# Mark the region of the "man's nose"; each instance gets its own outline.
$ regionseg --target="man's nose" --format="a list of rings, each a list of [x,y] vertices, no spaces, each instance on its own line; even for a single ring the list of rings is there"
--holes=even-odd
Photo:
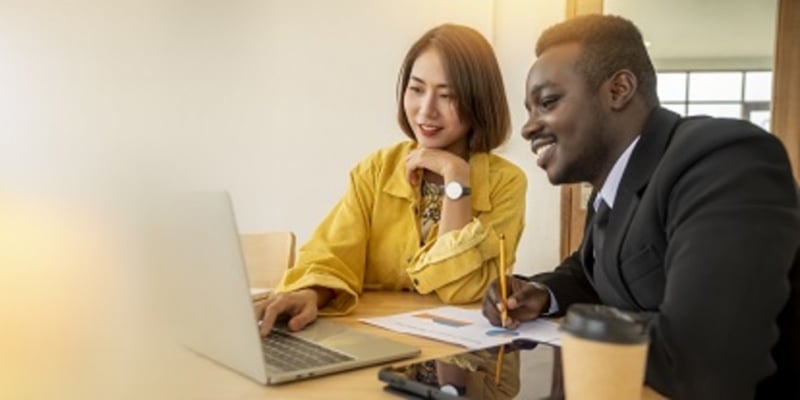
[[[528,119],[524,125],[522,126],[521,131],[522,137],[526,140],[530,140],[537,132],[541,131],[543,125],[541,123],[537,117],[530,112]]]

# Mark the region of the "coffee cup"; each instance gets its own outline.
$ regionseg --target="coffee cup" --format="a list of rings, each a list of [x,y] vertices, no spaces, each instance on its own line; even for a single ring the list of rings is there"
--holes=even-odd
[[[647,354],[649,343],[648,325],[635,315],[610,306],[591,304],[574,304],[569,308],[564,322],[561,328],[561,347],[565,395],[567,400],[579,400],[588,399],[597,400],[612,399],[617,400],[640,399],[643,387]]]

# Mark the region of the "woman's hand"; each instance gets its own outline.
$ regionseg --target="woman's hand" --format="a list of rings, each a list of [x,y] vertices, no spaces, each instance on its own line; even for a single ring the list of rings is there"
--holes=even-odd
[[[443,177],[445,183],[452,181],[456,181],[464,185],[469,186],[470,180],[470,168],[468,162],[454,154],[444,150],[425,148],[416,148],[410,152],[406,158],[406,174],[409,181],[414,187],[420,184],[421,175],[420,171],[427,170]]]
[[[262,336],[268,335],[274,325],[277,318],[281,315],[285,315],[289,316],[288,327],[291,331],[298,331],[302,329],[317,318],[318,314],[318,306],[322,299],[324,304],[330,297],[330,290],[322,288],[319,289],[313,288],[299,290],[292,292],[272,294],[262,303],[255,306],[256,317],[260,322],[260,332]],[[323,299],[319,292],[323,290],[327,292],[327,298]]]

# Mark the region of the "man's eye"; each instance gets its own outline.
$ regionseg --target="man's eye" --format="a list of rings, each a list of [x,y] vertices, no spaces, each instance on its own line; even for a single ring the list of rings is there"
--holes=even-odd
[[[542,109],[547,110],[551,110],[556,104],[560,97],[556,96],[549,96],[544,98],[540,101],[539,106]]]

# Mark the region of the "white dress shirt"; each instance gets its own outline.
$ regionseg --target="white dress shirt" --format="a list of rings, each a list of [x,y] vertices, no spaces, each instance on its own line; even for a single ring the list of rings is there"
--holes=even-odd
[[[594,200],[593,206],[595,213],[598,209],[601,201],[605,201],[609,208],[609,212],[613,208],[621,179],[629,161],[630,157],[640,138],[638,134],[635,139],[630,143],[623,153],[619,156],[608,175],[603,185]],[[550,295],[550,306],[548,310],[544,315],[551,315],[559,312],[559,306],[551,290],[544,285],[537,282],[531,282],[534,286],[547,289]]]

